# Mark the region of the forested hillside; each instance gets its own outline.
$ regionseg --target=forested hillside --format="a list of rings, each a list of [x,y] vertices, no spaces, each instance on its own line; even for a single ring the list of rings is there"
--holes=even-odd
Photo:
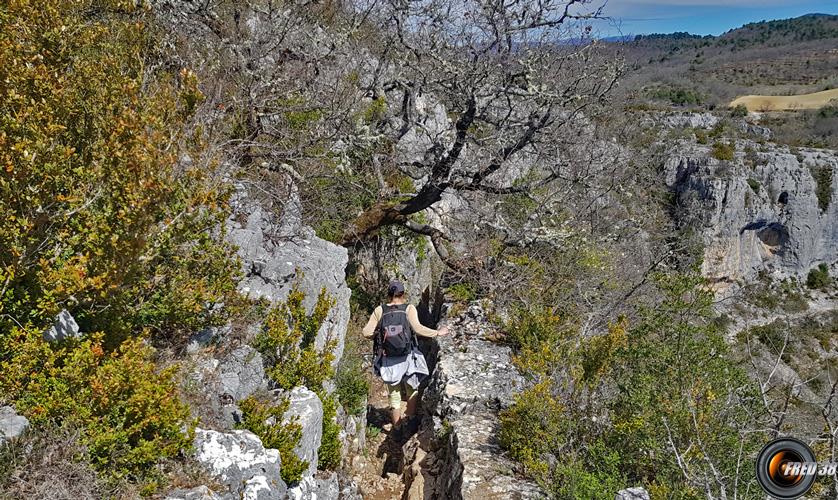
[[[417,2],[226,0],[207,2],[96,0],[20,0],[0,5],[0,421],[0,498],[298,499],[303,498],[760,498],[752,464],[759,449],[773,437],[793,434],[827,457],[838,454],[837,369],[838,165],[835,105],[804,111],[753,113],[726,104],[738,95],[822,90],[834,84],[836,17],[822,15],[748,25],[718,37],[646,36],[620,43],[593,42],[591,20],[606,14],[593,2],[448,0]],[[401,426],[389,426],[388,390],[372,372],[372,344],[360,332],[394,278],[402,281],[423,325],[449,328],[450,335],[417,340],[431,372],[419,388],[418,414]],[[824,478],[808,495],[833,499],[838,482]]]

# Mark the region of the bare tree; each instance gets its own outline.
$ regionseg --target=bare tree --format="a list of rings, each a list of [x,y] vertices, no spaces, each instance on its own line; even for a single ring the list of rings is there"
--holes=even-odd
[[[397,123],[387,131],[395,142],[418,130],[425,148],[419,157],[403,159],[394,166],[419,184],[414,193],[390,193],[362,212],[346,230],[341,243],[349,247],[375,236],[381,227],[395,224],[430,237],[444,260],[448,255],[441,229],[414,221],[410,217],[439,203],[446,191],[495,197],[533,193],[565,178],[569,157],[562,150],[577,142],[586,109],[603,101],[616,82],[621,68],[611,60],[597,57],[597,45],[586,38],[587,30],[573,22],[598,17],[600,10],[588,8],[589,0],[540,1],[438,0],[418,2],[392,0],[375,3],[378,8],[375,19],[384,38],[376,55],[379,65],[367,91],[396,104]],[[450,119],[440,127],[428,127],[416,110],[419,99],[432,100],[444,106]]]

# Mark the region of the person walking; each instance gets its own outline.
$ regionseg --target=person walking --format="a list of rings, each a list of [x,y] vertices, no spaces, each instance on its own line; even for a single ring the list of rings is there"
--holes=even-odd
[[[447,326],[436,330],[426,327],[420,323],[416,307],[406,303],[405,288],[401,281],[392,281],[387,288],[388,301],[374,310],[362,331],[363,336],[374,341],[374,358],[373,365],[375,372],[387,386],[389,395],[389,404],[393,429],[398,428],[403,420],[409,420],[415,415],[418,401],[417,390],[423,379],[429,374],[425,358],[418,348],[415,336],[432,337],[442,336],[448,333]],[[403,390],[407,398],[405,418],[402,418],[401,410],[402,394]]]

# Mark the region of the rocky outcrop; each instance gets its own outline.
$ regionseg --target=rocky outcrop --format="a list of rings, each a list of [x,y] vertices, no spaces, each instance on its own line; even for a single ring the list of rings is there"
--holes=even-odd
[[[197,458],[218,481],[228,488],[229,492],[219,497],[225,499],[279,500],[284,498],[287,488],[280,476],[281,462],[279,452],[274,449],[265,449],[258,437],[248,431],[238,430],[227,433],[223,433],[210,430],[196,429],[194,444]]]
[[[261,200],[251,197],[243,185],[236,185],[237,190],[232,202],[233,213],[228,221],[228,239],[239,248],[238,254],[242,261],[244,278],[238,286],[241,291],[251,297],[267,299],[272,302],[277,302],[285,299],[296,281],[305,296],[304,304],[310,312],[316,302],[320,291],[323,287],[336,301],[319,331],[315,343],[321,349],[330,338],[336,340],[335,357],[335,367],[341,358],[349,316],[349,298],[351,293],[345,281],[345,270],[348,258],[347,250],[316,236],[311,228],[302,224],[301,207],[295,188],[291,183],[284,203],[279,204],[272,198]]]
[[[2,446],[7,442],[20,437],[26,430],[29,426],[29,420],[23,416],[18,415],[12,406],[4,406],[0,408],[0,446]]]
[[[340,434],[342,459],[345,466],[349,467],[352,457],[363,454],[366,444],[366,429],[367,425],[366,410],[359,415],[348,414],[340,405],[337,405],[337,422],[341,428]],[[365,400],[362,406],[365,410],[367,405]]]
[[[694,128],[708,130],[714,128],[722,122],[722,118],[709,112],[703,113],[683,113],[667,114],[660,119],[660,122],[663,126],[671,128]],[[761,126],[748,120],[734,120],[734,125],[738,131],[766,140],[770,140],[774,134],[769,128]]]
[[[237,404],[242,400],[257,393],[266,393],[269,388],[269,382],[264,370],[262,358],[259,352],[249,345],[242,345],[226,352],[217,353],[210,350],[206,352],[199,350],[192,353],[188,362],[192,364],[187,370],[188,374],[184,390],[195,393],[193,400],[199,407],[200,417],[203,425],[223,430],[229,430],[241,423],[241,413]]]
[[[667,183],[676,196],[681,222],[691,225],[700,231],[705,245],[703,271],[721,289],[726,289],[732,283],[753,278],[759,271],[765,270],[781,278],[792,276],[803,277],[813,267],[821,263],[833,264],[838,258],[838,160],[833,152],[821,150],[801,150],[794,154],[786,148],[760,145],[749,141],[737,141],[736,146],[737,153],[733,162],[714,159],[710,147],[688,144],[666,162]],[[813,173],[821,172],[816,179]]]
[[[511,362],[510,349],[488,340],[492,335],[481,308],[474,304],[450,326],[453,336],[440,338],[435,370],[423,395],[422,406],[425,417],[419,432],[405,444],[405,464],[404,468],[405,498],[415,499],[446,498],[500,499],[541,498],[546,496],[536,485],[517,474],[518,465],[504,454],[496,439],[499,423],[498,412],[512,403],[514,394],[524,389],[525,383]]]

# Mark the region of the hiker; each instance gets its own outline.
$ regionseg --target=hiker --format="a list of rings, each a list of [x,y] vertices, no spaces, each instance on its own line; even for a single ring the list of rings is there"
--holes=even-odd
[[[402,421],[401,414],[402,389],[407,396],[407,407],[405,413],[405,420],[409,420],[415,413],[418,400],[416,391],[423,379],[429,374],[425,358],[418,348],[415,336],[432,337],[445,335],[449,332],[446,326],[437,330],[426,327],[420,323],[416,307],[406,302],[404,285],[398,281],[392,281],[387,288],[388,301],[374,310],[362,332],[364,337],[374,340],[374,359],[373,364],[375,372],[388,387],[392,427],[397,428]]]

